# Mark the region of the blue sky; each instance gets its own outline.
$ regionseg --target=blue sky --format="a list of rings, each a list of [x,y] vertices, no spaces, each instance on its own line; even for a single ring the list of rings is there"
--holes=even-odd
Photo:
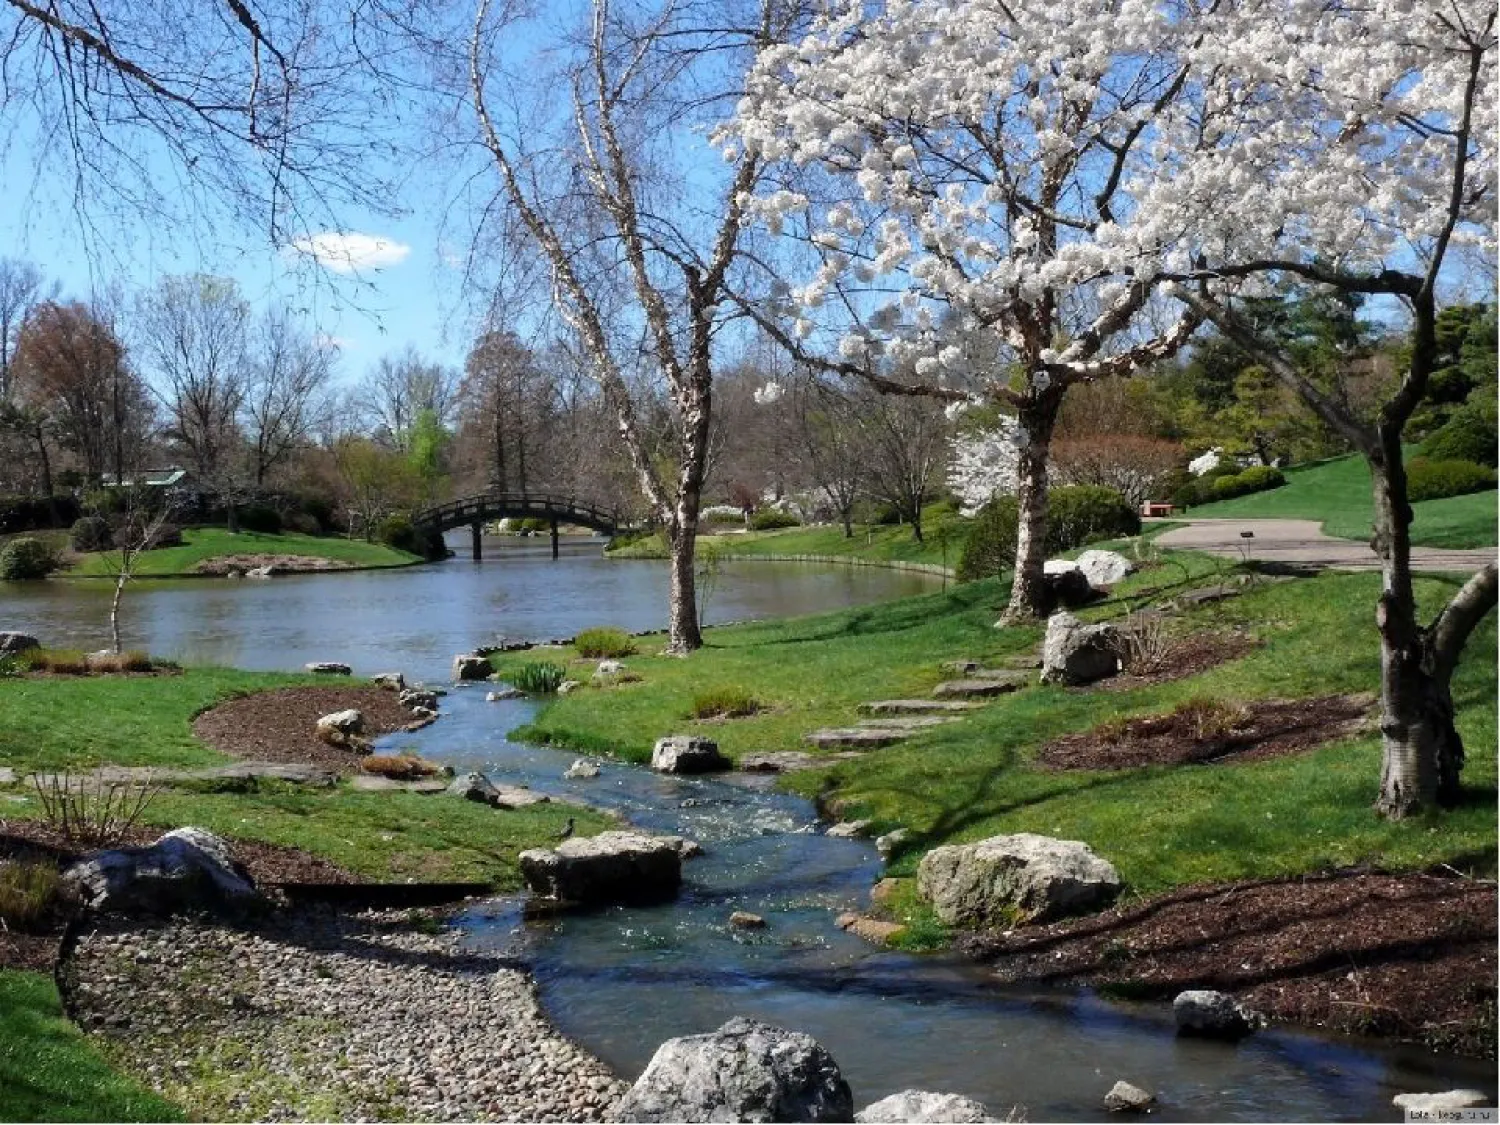
[[[87,212],[100,241],[115,249],[90,253],[85,249],[80,218],[48,182],[17,192],[15,188],[30,182],[31,152],[22,144],[0,154],[0,181],[11,205],[0,211],[0,256],[29,260],[60,285],[63,297],[83,299],[115,282],[130,291],[147,287],[164,274],[202,272],[234,278],[257,310],[278,301],[305,313],[308,325],[340,346],[340,380],[356,379],[383,354],[412,346],[431,359],[459,366],[466,351],[471,322],[463,305],[452,231],[444,242],[440,214],[409,206],[396,218],[351,209],[339,215],[344,231],[309,231],[308,253],[297,255],[252,232],[236,231],[222,239],[200,230],[166,229],[134,214],[99,204]]]

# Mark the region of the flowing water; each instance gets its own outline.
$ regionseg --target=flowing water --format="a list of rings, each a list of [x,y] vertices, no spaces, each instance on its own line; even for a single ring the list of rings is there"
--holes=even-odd
[[[599,778],[566,782],[561,775],[576,755],[511,741],[506,734],[529,719],[536,705],[526,701],[486,704],[482,688],[469,687],[445,698],[442,721],[423,731],[387,739],[453,765],[620,811],[633,825],[700,840],[707,854],[686,864],[684,891],[673,904],[526,920],[514,898],[480,904],[460,918],[470,945],[515,953],[531,964],[547,1011],[561,1028],[628,1077],[638,1073],[664,1038],[711,1030],[735,1014],[756,1017],[814,1035],[837,1059],[860,1105],[909,1086],[968,1094],[1002,1113],[1019,1103],[1032,1120],[1102,1120],[1102,1095],[1120,1077],[1158,1093],[1160,1120],[1401,1120],[1389,1101],[1397,1091],[1496,1086],[1493,1065],[1358,1041],[1276,1030],[1230,1045],[1176,1039],[1166,1005],[1110,1002],[1082,993],[997,987],[980,968],[947,956],[912,956],[880,951],[835,928],[837,912],[863,907],[882,866],[870,842],[822,836],[811,804],[759,784],[659,776],[641,768],[603,761]],[[445,679],[451,655],[502,635],[543,638],[606,622],[631,629],[658,627],[664,619],[666,572],[662,563],[604,561],[594,547],[573,546],[555,563],[544,545],[517,548],[496,543],[480,565],[461,560],[403,570],[278,578],[266,583],[217,580],[136,583],[126,597],[126,642],[161,655],[249,668],[295,669],[308,660],[344,660],[362,674],[397,668],[416,678]],[[930,577],[871,569],[755,563],[726,566],[708,603],[709,621],[810,612],[932,589]],[[102,584],[52,582],[0,588],[0,627],[35,632],[52,645],[99,646],[107,636],[108,592]],[[764,915],[763,931],[731,931],[726,920],[736,908]]]

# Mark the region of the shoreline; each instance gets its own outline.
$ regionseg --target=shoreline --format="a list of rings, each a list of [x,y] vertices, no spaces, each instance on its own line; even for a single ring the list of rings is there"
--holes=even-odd
[[[938,564],[893,560],[866,559],[853,556],[806,554],[737,553],[725,550],[719,557],[723,561],[733,562],[750,561],[830,564],[866,567],[912,572],[953,579],[956,573],[956,569]],[[670,561],[666,553],[646,553],[623,555],[605,550],[604,558],[613,561]]]

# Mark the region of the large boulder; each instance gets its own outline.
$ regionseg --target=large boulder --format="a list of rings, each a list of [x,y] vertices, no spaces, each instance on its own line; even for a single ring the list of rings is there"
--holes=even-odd
[[[452,670],[452,678],[456,681],[483,681],[488,679],[494,670],[486,658],[472,654],[460,654],[453,657]]]
[[[1439,1115],[1448,1114],[1447,1120],[1460,1120],[1459,1114],[1461,1110],[1490,1106],[1492,1096],[1482,1091],[1469,1089],[1456,1089],[1448,1091],[1429,1093],[1405,1093],[1396,1095],[1393,1099],[1393,1105],[1412,1114],[1422,1114],[1429,1120],[1440,1120]]]
[[[1060,607],[1071,608],[1085,605],[1099,597],[1099,593],[1092,587],[1074,560],[1048,560],[1044,565],[1044,585],[1043,600],[1048,610]]]
[[[1121,641],[1118,629],[1109,623],[1086,625],[1069,613],[1061,612],[1049,617],[1043,645],[1041,678],[1043,683],[1059,683],[1069,685],[1084,685],[1116,674],[1120,666],[1119,650]]]
[[[519,862],[524,879],[535,894],[564,903],[582,906],[610,903],[663,901],[675,896],[680,885],[683,841],[676,837],[659,837],[631,831],[608,831],[592,837],[568,839],[554,849],[534,849],[521,852]]]
[[[185,910],[230,912],[261,903],[261,898],[247,872],[232,859],[227,842],[201,829],[187,826],[167,833],[148,846],[120,848],[93,853],[69,867],[62,876],[64,888],[86,907],[101,912],[136,914],[167,914]]]
[[[812,1037],[737,1016],[712,1033],[671,1039],[661,1045],[636,1083],[612,1111],[609,1119],[624,1122],[852,1122],[853,1099],[834,1059]]]
[[[1174,1020],[1179,1034],[1209,1038],[1238,1039],[1256,1030],[1262,1022],[1258,1014],[1245,1007],[1231,995],[1213,990],[1189,990],[1178,994],[1173,1001]]]
[[[398,696],[398,703],[410,710],[421,709],[434,712],[438,709],[438,693],[428,689],[408,688],[401,691]]]
[[[729,769],[733,764],[720,753],[716,741],[689,735],[673,735],[658,740],[653,749],[651,768],[660,772],[679,774],[695,774]]]
[[[1114,900],[1122,886],[1116,869],[1085,844],[1029,833],[993,837],[973,844],[940,846],[924,856],[918,867],[918,891],[933,907],[939,919],[948,926],[1011,926],[1019,921],[1045,921],[1102,908]]]
[[[986,1123],[998,1121],[982,1103],[960,1095],[908,1089],[876,1101],[855,1115],[855,1122],[863,1123],[900,1125],[900,1123]]]
[[[41,643],[35,636],[18,632],[0,632],[0,655],[11,655],[39,648]]]
[[[348,709],[324,715],[318,719],[316,725],[316,734],[320,741],[337,746],[346,746],[355,743],[365,731],[365,721],[362,712],[356,709]]]
[[[401,672],[388,672],[374,675],[371,679],[375,686],[387,691],[402,692],[407,688],[404,676]]]
[[[346,676],[351,675],[351,669],[349,665],[339,662],[326,661],[322,662],[310,662],[303,665],[308,673],[326,675],[339,675]]]
[[[1134,564],[1124,556],[1117,552],[1095,549],[1082,552],[1076,560],[1077,568],[1087,579],[1092,587],[1099,589],[1114,586],[1135,570]]]

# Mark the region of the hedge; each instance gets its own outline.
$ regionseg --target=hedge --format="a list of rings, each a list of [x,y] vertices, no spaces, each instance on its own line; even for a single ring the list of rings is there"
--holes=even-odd
[[[1411,502],[1440,499],[1487,490],[1496,487],[1496,472],[1491,468],[1465,460],[1433,460],[1417,456],[1407,464],[1408,498]]]

